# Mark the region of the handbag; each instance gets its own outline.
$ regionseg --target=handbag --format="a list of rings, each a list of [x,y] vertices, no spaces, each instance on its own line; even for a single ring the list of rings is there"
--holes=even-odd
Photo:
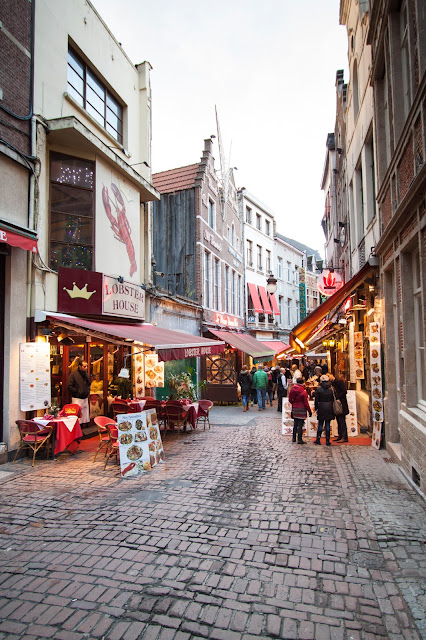
[[[335,393],[333,387],[332,390],[334,399],[333,404],[333,411],[336,417],[343,414],[343,408],[342,403],[340,399],[336,398]]]

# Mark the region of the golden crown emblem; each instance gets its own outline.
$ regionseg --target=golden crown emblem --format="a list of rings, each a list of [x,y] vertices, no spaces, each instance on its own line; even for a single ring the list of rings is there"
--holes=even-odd
[[[87,288],[88,286],[87,282],[81,289],[77,287],[76,283],[74,281],[73,285],[73,289],[69,290],[65,287],[63,288],[68,294],[70,298],[77,298],[90,299],[90,297],[97,291],[88,292]]]

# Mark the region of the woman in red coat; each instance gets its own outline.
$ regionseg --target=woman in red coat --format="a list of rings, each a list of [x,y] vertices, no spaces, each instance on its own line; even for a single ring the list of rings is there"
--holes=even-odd
[[[295,383],[292,387],[289,394],[288,399],[292,406],[292,416],[294,420],[293,435],[293,442],[296,442],[296,434],[298,444],[305,444],[302,438],[304,421],[308,415],[313,415],[309,406],[307,393],[303,385],[303,378],[297,378]]]

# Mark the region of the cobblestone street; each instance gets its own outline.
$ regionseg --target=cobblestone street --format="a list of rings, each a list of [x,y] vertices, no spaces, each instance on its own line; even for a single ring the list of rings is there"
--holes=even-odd
[[[425,600],[426,557],[424,546],[426,527],[425,504],[385,453],[366,446],[299,446],[281,435],[280,415],[273,406],[260,413],[253,408],[245,414],[240,407],[214,407],[211,413],[212,429],[165,436],[166,463],[137,479],[121,480],[113,458],[104,472],[102,455],[94,464],[88,441],[83,442],[83,451],[72,457],[65,453],[55,462],[38,459],[33,470],[28,459],[0,467],[1,500],[0,639],[29,639],[190,640],[207,637],[216,640],[257,640],[265,638],[332,640],[388,638],[395,640],[426,639]]]

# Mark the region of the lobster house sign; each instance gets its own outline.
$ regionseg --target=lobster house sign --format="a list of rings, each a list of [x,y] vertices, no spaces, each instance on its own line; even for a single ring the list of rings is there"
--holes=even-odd
[[[141,320],[145,320],[145,292],[140,286],[127,282],[122,278],[113,277],[97,272],[86,271],[79,269],[59,268],[58,295],[58,311],[75,315],[104,315]]]

